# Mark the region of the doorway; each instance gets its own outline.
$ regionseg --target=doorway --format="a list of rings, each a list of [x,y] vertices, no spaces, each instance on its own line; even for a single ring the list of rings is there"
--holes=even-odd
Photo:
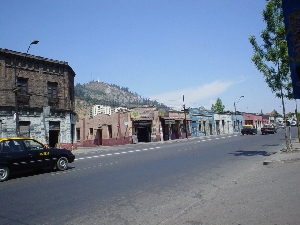
[[[49,147],[57,147],[55,146],[59,145],[59,137],[58,139],[59,135],[59,130],[49,130]]]
[[[147,127],[138,127],[137,130],[137,134],[138,142],[149,142],[150,140],[150,135],[149,128]]]
[[[98,145],[102,145],[102,129],[97,129],[97,131],[96,136],[98,141]]]
[[[59,141],[60,132],[60,122],[54,121],[50,121],[49,124],[49,146],[51,147],[55,147],[60,145],[60,139]]]

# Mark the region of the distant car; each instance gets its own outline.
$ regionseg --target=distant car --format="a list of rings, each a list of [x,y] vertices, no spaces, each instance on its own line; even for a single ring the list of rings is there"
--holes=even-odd
[[[264,136],[264,134],[270,134],[270,133],[272,134],[277,133],[277,129],[276,129],[275,125],[271,124],[266,124],[261,128],[261,132]]]
[[[50,148],[33,138],[27,137],[16,137],[12,138],[0,138],[0,181],[4,181],[8,179],[10,174],[12,173],[38,169],[43,168],[51,168],[63,171],[64,170],[68,169],[68,163],[74,163],[75,157],[70,150],[64,149],[54,148]]]
[[[281,123],[278,123],[277,126],[277,128],[281,129],[279,128],[284,129],[285,127],[285,125]]]
[[[247,134],[247,135],[250,134],[257,134],[257,130],[254,126],[250,125],[246,125],[242,127],[241,132],[242,135]]]
[[[297,122],[295,121],[293,121],[289,124],[292,126],[296,126],[297,124]]]

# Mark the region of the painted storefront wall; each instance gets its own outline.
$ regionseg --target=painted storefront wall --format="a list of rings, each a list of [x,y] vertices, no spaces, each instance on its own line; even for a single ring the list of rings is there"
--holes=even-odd
[[[261,114],[248,113],[244,113],[243,115],[244,117],[245,125],[252,125],[259,129],[260,128],[263,126],[263,119]]]
[[[244,124],[244,119],[243,114],[239,113],[235,113],[237,114],[232,114],[231,118],[233,126],[233,131],[236,132],[240,132],[242,128],[242,127]]]
[[[214,119],[216,126],[216,134],[224,134],[233,133],[234,131],[233,127],[232,114],[224,113],[220,113],[222,114],[214,114]],[[218,133],[218,129],[219,127],[219,131]]]
[[[76,117],[69,113],[53,114],[48,115],[40,112],[34,115],[30,115],[26,113],[24,116],[22,113],[19,117],[20,131],[20,136],[32,137],[42,142],[43,143],[53,147],[55,146],[71,150],[72,146],[76,147],[76,138],[74,133],[75,132],[75,127]],[[12,116],[2,117],[0,115],[0,137],[14,137],[16,132],[16,124]],[[51,135],[56,138],[49,138],[50,133],[55,133],[55,135]],[[74,130],[74,132],[70,132],[70,131]]]
[[[133,142],[131,138],[131,133],[129,123],[129,118],[130,112],[117,112],[110,115],[104,114],[99,114],[92,118],[83,118],[76,123],[77,147],[95,147],[100,145],[107,146],[126,144]]]
[[[216,134],[216,130],[214,120],[213,113],[211,110],[207,110],[203,107],[199,107],[201,108],[193,108],[189,109],[189,114],[191,121],[191,130],[190,128],[191,134],[194,138],[195,137],[205,136],[212,135]]]

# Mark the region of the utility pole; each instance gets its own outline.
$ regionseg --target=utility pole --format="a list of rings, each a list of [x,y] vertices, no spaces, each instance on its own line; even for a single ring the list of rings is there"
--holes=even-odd
[[[186,114],[186,110],[184,100],[184,94],[183,96],[183,103],[184,117],[184,129],[186,136],[186,138],[188,138],[187,129]]]
[[[238,128],[237,129],[239,132],[239,124],[237,124],[237,119],[236,110],[236,106],[240,100],[240,99],[244,97],[245,96],[240,96],[240,97],[237,102],[237,103],[234,102],[235,116],[235,126],[234,129],[237,125]]]

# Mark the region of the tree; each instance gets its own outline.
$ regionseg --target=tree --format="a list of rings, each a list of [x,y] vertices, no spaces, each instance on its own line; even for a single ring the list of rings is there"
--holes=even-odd
[[[289,66],[289,61],[287,44],[285,36],[285,27],[283,17],[282,5],[281,0],[266,0],[267,4],[265,10],[262,11],[263,20],[266,24],[266,28],[261,33],[260,37],[262,38],[263,44],[259,45],[254,36],[250,36],[249,40],[253,48],[253,52],[252,61],[256,67],[263,75],[267,84],[276,97],[281,99],[283,112],[284,122],[285,120],[285,106],[284,99],[292,99],[292,85]],[[291,141],[287,136],[287,129],[285,133],[286,145],[288,151],[292,150]]]
[[[212,104],[211,110],[216,113],[220,113],[224,112],[225,107],[222,103],[221,99],[218,97],[215,104],[216,105]]]

